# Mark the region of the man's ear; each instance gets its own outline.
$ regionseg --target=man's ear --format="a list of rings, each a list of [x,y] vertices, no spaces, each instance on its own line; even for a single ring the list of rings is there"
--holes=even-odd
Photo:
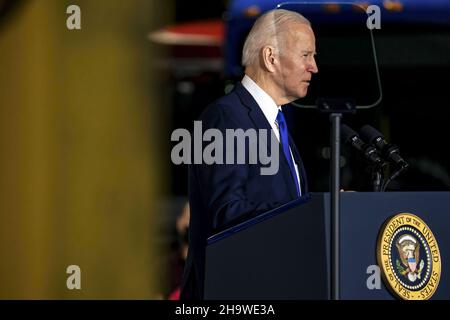
[[[275,65],[277,62],[277,57],[275,52],[275,48],[271,46],[264,46],[262,50],[262,59],[263,65],[266,70],[270,72],[274,72],[275,70]]]

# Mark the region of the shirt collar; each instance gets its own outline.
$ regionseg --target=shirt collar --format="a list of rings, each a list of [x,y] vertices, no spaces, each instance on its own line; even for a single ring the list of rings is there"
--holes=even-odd
[[[279,105],[278,107],[272,98],[272,97],[265,92],[262,88],[247,75],[245,75],[241,82],[244,87],[252,96],[255,100],[265,116],[271,126],[273,127],[277,117],[278,111],[282,111]]]

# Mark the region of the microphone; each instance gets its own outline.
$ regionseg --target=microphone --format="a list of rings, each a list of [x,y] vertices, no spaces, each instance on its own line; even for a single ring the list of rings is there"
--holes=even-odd
[[[360,151],[369,162],[374,164],[379,167],[385,167],[386,163],[380,156],[376,148],[369,144],[364,143],[364,141],[359,137],[357,133],[348,126],[342,123],[341,128],[341,133],[342,139],[345,144],[351,144],[355,148]]]
[[[390,144],[386,141],[381,133],[377,130],[369,125],[366,125],[361,128],[360,133],[362,138],[370,143],[371,143],[377,147],[385,158],[390,160],[404,169],[408,169],[409,165],[400,155],[400,152],[398,147],[392,144]]]

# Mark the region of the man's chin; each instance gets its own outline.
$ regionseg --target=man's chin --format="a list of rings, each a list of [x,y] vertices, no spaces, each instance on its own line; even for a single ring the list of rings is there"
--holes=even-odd
[[[295,92],[295,94],[293,94],[287,97],[287,103],[289,103],[305,97],[306,97],[307,93],[307,90],[302,90],[298,92]]]
[[[298,94],[298,99],[300,99],[306,97],[307,93],[307,92],[306,88],[305,90],[301,90]]]

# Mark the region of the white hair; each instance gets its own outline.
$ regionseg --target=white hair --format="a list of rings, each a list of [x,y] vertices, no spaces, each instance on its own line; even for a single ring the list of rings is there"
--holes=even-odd
[[[267,12],[257,19],[249,33],[244,44],[242,56],[242,65],[245,67],[255,65],[258,61],[259,52],[264,46],[269,45],[273,46],[278,50],[277,39],[278,34],[286,28],[287,23],[296,21],[304,24],[311,25],[308,19],[296,12],[283,9],[275,9]]]

